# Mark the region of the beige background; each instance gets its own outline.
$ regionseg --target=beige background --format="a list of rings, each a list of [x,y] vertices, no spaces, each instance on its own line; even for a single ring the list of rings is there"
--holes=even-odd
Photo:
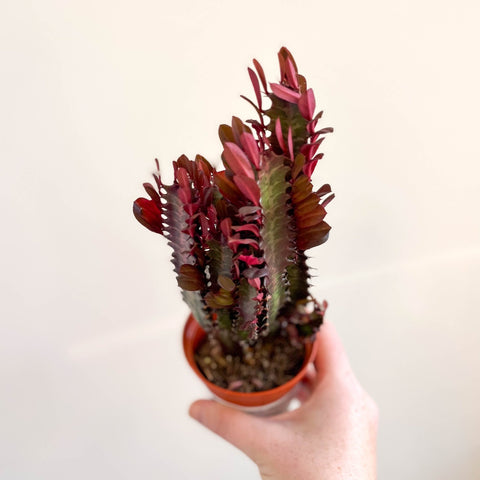
[[[272,80],[277,77],[276,52],[283,43],[291,49],[325,113],[324,125],[336,128],[324,145],[325,156],[314,177],[318,185],[329,181],[337,195],[326,218],[333,227],[329,243],[312,251],[311,265],[316,267],[315,294],[330,301],[328,317],[339,329],[358,376],[380,405],[379,476],[389,480],[480,479],[480,356],[480,297],[479,156],[480,67],[478,61],[480,9],[476,1],[251,2],[77,1],[11,1],[0,3],[0,146],[1,178],[0,293],[0,479],[257,479],[256,468],[239,452],[194,423],[185,415],[190,402],[206,393],[183,362],[179,339],[186,311],[177,290],[165,241],[141,228],[133,219],[130,205],[151,173],[157,155],[167,178],[177,155],[201,153],[216,163],[220,152],[216,129],[234,113],[249,119],[254,114],[238,95],[252,95],[246,69],[253,57],[259,58]]]

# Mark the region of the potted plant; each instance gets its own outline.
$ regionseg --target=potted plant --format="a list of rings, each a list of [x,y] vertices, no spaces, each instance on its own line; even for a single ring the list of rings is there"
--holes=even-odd
[[[219,134],[223,147],[222,159],[224,170],[218,170],[199,154],[192,161],[183,155],[173,162],[174,180],[172,185],[164,184],[158,170],[154,175],[156,187],[149,183],[143,184],[149,198],[137,198],[132,209],[138,221],[147,228],[166,237],[173,250],[172,261],[183,298],[191,310],[184,332],[184,347],[188,363],[218,398],[245,407],[255,407],[276,402],[300,380],[315,349],[314,337],[322,322],[327,304],[317,302],[310,293],[306,251],[325,242],[331,227],[324,221],[326,205],[335,197],[327,183],[315,191],[310,178],[323,153],[316,153],[326,135],[334,129],[317,127],[323,112],[315,113],[315,98],[304,77],[299,74],[293,56],[284,46],[279,52],[280,82],[268,84],[262,67],[253,59],[255,70],[249,68],[248,72],[254,89],[256,103],[244,97],[256,111],[259,118],[245,122],[234,116],[230,125],[220,125]]]

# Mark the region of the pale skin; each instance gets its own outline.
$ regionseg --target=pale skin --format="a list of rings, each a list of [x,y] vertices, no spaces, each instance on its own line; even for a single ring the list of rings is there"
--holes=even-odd
[[[189,412],[192,417],[242,451],[256,463],[263,480],[376,480],[376,442],[378,418],[378,410],[376,404],[360,385],[353,372],[340,340],[332,324],[326,322],[318,333],[319,349],[314,362],[315,368],[309,371],[298,392],[298,396],[302,404],[298,409],[271,417],[256,417],[219,404],[212,400],[200,400],[193,403]]]

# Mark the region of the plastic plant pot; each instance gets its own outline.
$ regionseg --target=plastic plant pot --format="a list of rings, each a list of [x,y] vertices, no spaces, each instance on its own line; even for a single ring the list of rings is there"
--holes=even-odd
[[[190,313],[185,325],[183,335],[183,346],[186,358],[189,364],[195,373],[212,393],[219,402],[232,407],[251,413],[262,415],[271,415],[279,413],[286,410],[290,401],[293,397],[295,392],[295,388],[305,375],[309,364],[315,357],[318,346],[318,341],[307,342],[305,346],[305,357],[301,368],[294,378],[283,384],[275,388],[259,392],[246,393],[229,390],[218,386],[208,380],[201,372],[194,358],[195,352],[206,336],[205,332]]]

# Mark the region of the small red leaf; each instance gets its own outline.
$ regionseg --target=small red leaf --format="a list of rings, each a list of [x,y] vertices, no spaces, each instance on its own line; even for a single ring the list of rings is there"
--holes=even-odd
[[[145,190],[152,200],[158,205],[160,205],[161,204],[159,195],[152,185],[149,183],[144,183],[143,186]]]
[[[298,69],[297,66],[292,54],[291,53],[286,46],[282,46],[280,50],[278,55],[280,56],[280,55],[285,59],[289,58],[293,64],[295,70],[297,73]]]
[[[157,172],[153,174],[153,176],[155,180],[159,193],[160,192],[163,186],[161,178],[160,173],[158,170]],[[157,166],[158,164],[158,160],[156,160]]]
[[[258,78],[254,71],[250,68],[248,68],[248,72],[252,83],[254,88],[255,93],[258,105],[261,110],[262,107],[262,101],[259,82]]]
[[[301,229],[311,227],[318,224],[323,220],[324,216],[319,215],[315,212],[311,214],[306,216],[303,216],[299,219],[295,219],[297,220],[297,228]]]
[[[312,248],[321,244],[328,240],[329,232],[331,228],[326,222],[321,222],[321,224],[302,230],[299,234],[297,238],[297,243],[300,250],[306,250]]]
[[[198,169],[198,170],[204,174],[206,178],[210,177],[213,173],[214,169],[212,165],[202,156],[198,154],[197,154],[195,158],[195,163]]]
[[[253,63],[262,83],[265,93],[268,93],[267,88],[267,84],[265,75],[262,67],[256,59],[253,59]]]
[[[322,137],[322,138],[312,143],[306,144],[305,144],[300,148],[300,152],[305,155],[306,159],[308,160],[312,160],[312,158],[325,138],[326,137]]]
[[[291,161],[293,162],[294,160],[293,141],[292,134],[292,130],[291,126],[289,126],[288,133],[288,147]]]
[[[227,165],[235,174],[240,175],[245,175],[253,179],[255,178],[251,163],[246,155],[236,143],[229,142],[224,143],[224,153],[225,161]]]
[[[310,180],[306,175],[302,174],[297,177],[293,185],[292,194],[292,200],[297,204],[301,202],[311,194],[312,190],[312,184]]]
[[[312,178],[311,177],[318,161],[316,160],[306,163],[304,167],[303,166],[303,171],[308,178]]]
[[[312,120],[315,107],[315,99],[314,94],[312,89],[308,89],[301,97],[298,103],[299,110],[302,116],[307,120]]]
[[[322,111],[321,111],[317,113],[313,119],[312,122],[316,122],[317,121],[322,117],[324,112]]]
[[[196,202],[192,204],[189,203],[184,205],[184,211],[190,216],[192,216],[198,212],[199,204],[200,203]]]
[[[228,239],[230,237],[232,226],[232,222],[231,218],[227,217],[222,220],[220,224],[220,228],[224,237]]]
[[[270,83],[270,86],[274,95],[281,99],[291,103],[298,103],[301,96],[300,93],[294,91],[280,84]]]
[[[233,181],[242,192],[250,201],[256,205],[259,205],[260,197],[260,190],[255,180],[251,178],[244,175],[236,175],[233,177]]]
[[[248,216],[249,217],[253,217],[257,218],[260,213],[260,207],[256,206],[246,206],[239,208],[238,212],[240,216],[243,220],[246,220]]]
[[[292,177],[294,181],[303,170],[303,167],[305,163],[305,156],[302,154],[298,154],[295,158],[291,173]]]
[[[324,134],[333,132],[335,130],[331,127],[327,127],[315,132],[315,134],[320,135],[324,135]]]
[[[256,249],[260,248],[259,247],[258,243],[256,240],[252,239],[244,239],[232,237],[228,238],[228,243],[230,247],[236,247],[240,245],[249,245]]]
[[[325,198],[321,203],[322,207],[326,207],[334,198],[335,196],[336,195],[332,193],[332,194]]]
[[[250,266],[260,265],[260,264],[264,263],[264,259],[262,258],[258,258],[252,255],[239,255],[238,260],[240,260],[246,263]]]
[[[323,186],[318,189],[315,193],[320,197],[321,197],[328,193],[331,193],[331,186],[328,184],[324,184]]]
[[[297,74],[297,78],[298,84],[299,85],[298,89],[301,94],[305,93],[307,89],[307,83],[305,78],[303,75]]]
[[[325,210],[319,203],[320,200],[318,196],[313,193],[309,193],[309,195],[300,203],[296,203],[295,208],[295,216],[299,218],[303,216],[311,215],[315,213],[323,218],[326,214]]]
[[[217,186],[224,197],[235,205],[242,204],[244,203],[244,198],[241,192],[231,179],[227,178],[225,171],[220,171],[222,172],[217,172],[214,176],[214,181]]]
[[[234,137],[234,143],[235,143],[239,146],[241,145],[241,141],[240,138],[243,133],[251,133],[251,129],[246,125],[243,123],[241,119],[235,116],[232,116],[232,129]]]
[[[277,140],[281,149],[285,152],[286,150],[285,142],[284,141],[282,129],[281,122],[279,117],[277,117],[275,125],[275,131],[277,139]]]
[[[294,66],[292,60],[288,56],[285,60],[284,66],[285,70],[286,77],[290,86],[298,90],[299,86],[297,79],[297,73]]]
[[[150,230],[156,233],[163,234],[163,222],[161,214],[161,211],[155,202],[155,201],[142,198],[138,198],[133,205],[133,212],[136,219],[144,226]]]
[[[176,161],[172,162],[174,167],[174,178],[177,179],[178,172],[180,169],[184,169],[190,178],[193,178],[194,174],[193,169],[194,162],[191,162],[186,155],[182,154]]]
[[[248,102],[257,112],[261,120],[262,118],[262,112],[254,102],[245,96],[244,95],[240,95],[240,97]],[[246,121],[250,123],[255,122],[255,120],[248,120]]]
[[[191,193],[190,188],[180,188],[176,191],[178,192],[178,196],[180,200],[184,205],[188,205],[190,203],[191,199]]]
[[[236,232],[244,231],[248,231],[252,233],[257,237],[261,236],[260,235],[259,229],[257,225],[251,224],[247,224],[243,225],[237,226],[232,226],[232,229]]]
[[[180,186],[185,188],[189,188],[190,186],[190,180],[186,169],[182,167],[179,167],[175,173],[175,178]]]
[[[286,77],[285,64],[286,53],[283,48],[277,53],[278,57],[280,72],[281,81],[283,82]]]
[[[258,170],[260,167],[260,155],[257,143],[254,137],[251,133],[243,133],[240,137],[241,142],[242,146],[250,160],[255,166]]]
[[[228,126],[230,125],[223,124],[219,126],[219,130],[218,131],[219,137],[222,143],[223,144],[227,142],[234,142],[234,137],[232,127]]]

